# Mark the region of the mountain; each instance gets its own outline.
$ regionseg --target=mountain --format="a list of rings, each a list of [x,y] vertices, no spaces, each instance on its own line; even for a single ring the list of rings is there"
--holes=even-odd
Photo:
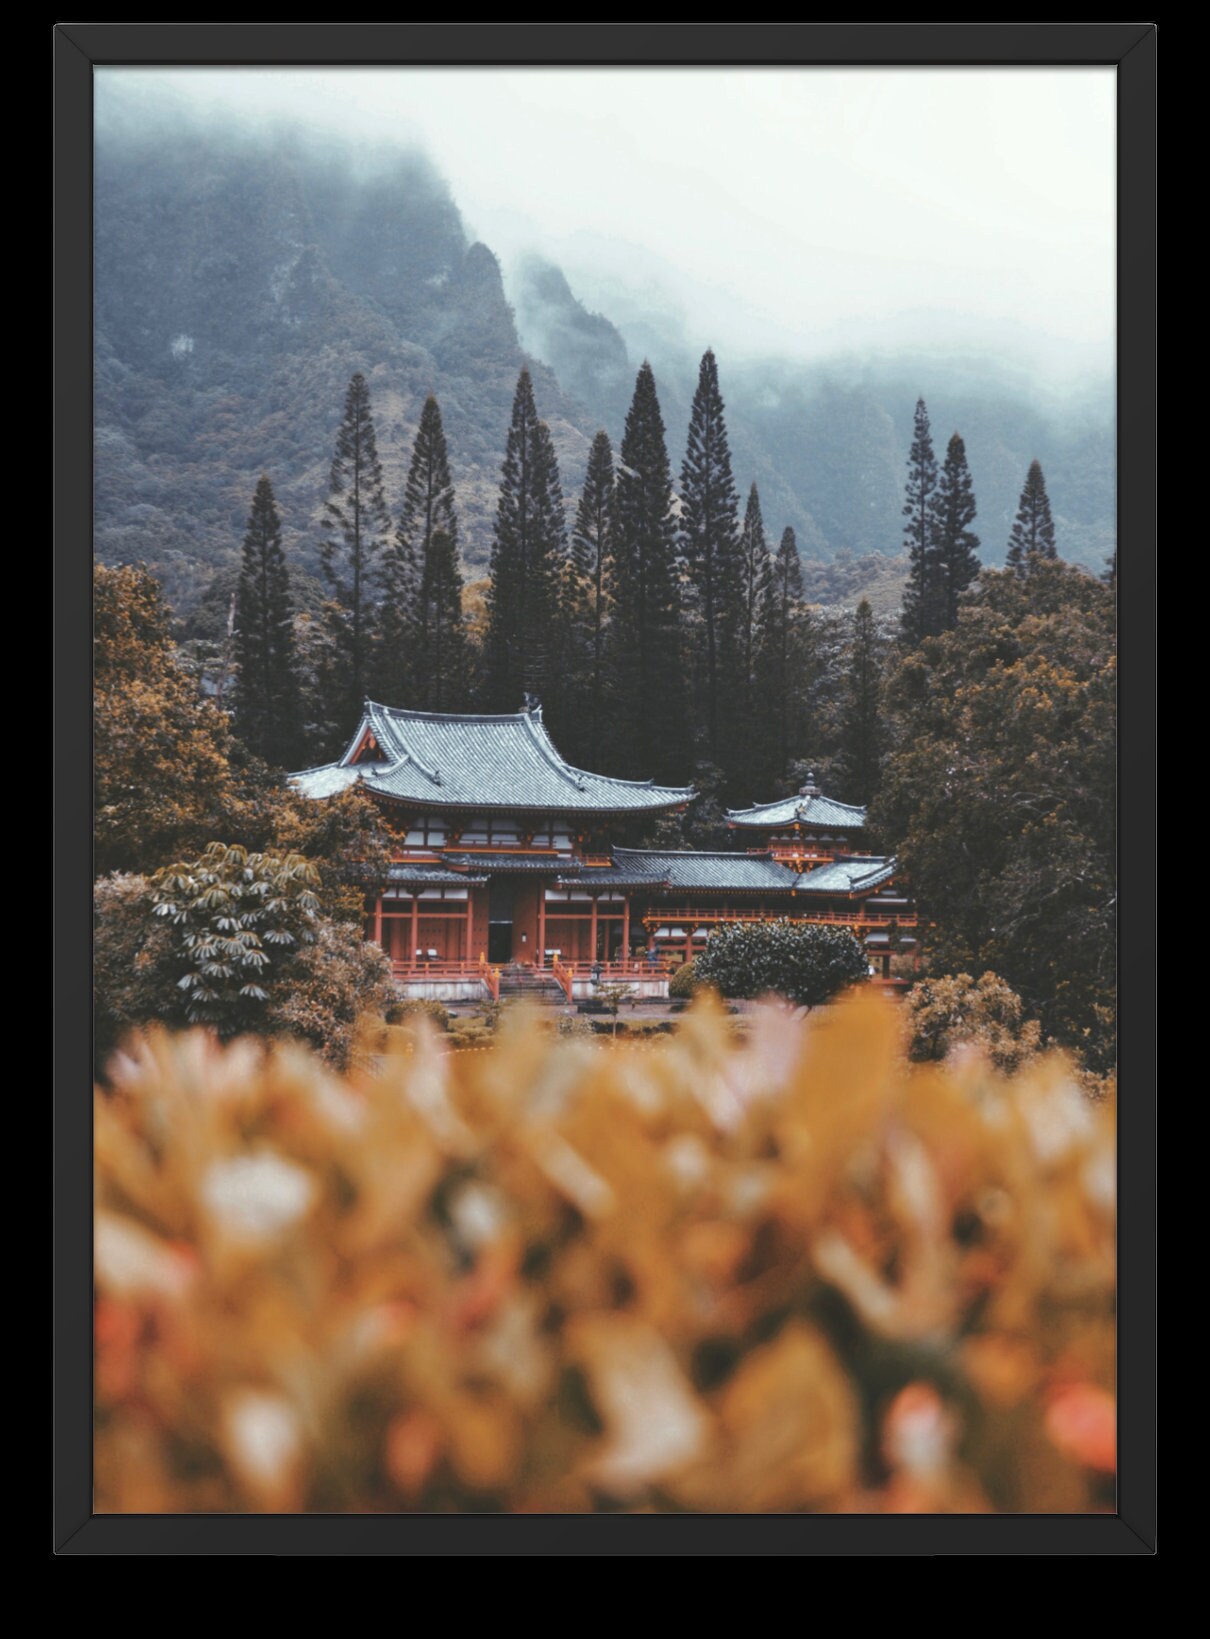
[[[389,501],[397,505],[421,408],[429,391],[440,398],[471,569],[486,564],[499,472],[518,370],[529,361],[541,413],[550,424],[565,479],[579,484],[594,428],[543,363],[525,357],[495,258],[487,247],[471,242],[447,190],[424,157],[406,153],[370,170],[351,154],[280,134],[237,144],[204,125],[166,137],[121,132],[98,144],[96,172],[95,297],[96,551],[105,562],[146,561],[178,608],[188,608],[213,574],[236,563],[251,497],[261,472],[272,477],[288,549],[302,568],[315,572],[327,475],[348,379],[359,369],[369,382]]]
[[[603,425],[618,444],[638,362],[649,355],[656,370],[674,470],[679,469],[701,349],[656,297],[619,302],[620,320],[589,310],[555,264],[531,257],[505,279],[493,251],[471,239],[445,182],[420,152],[369,153],[289,128],[231,132],[176,106],[149,120],[100,102],[95,203],[95,550],[105,562],[146,561],[182,613],[227,585],[237,561],[252,493],[262,471],[272,478],[293,563],[314,576],[329,464],[349,376],[360,369],[369,382],[389,501],[397,507],[423,398],[435,391],[441,404],[459,502],[467,570],[482,575],[488,559],[497,486],[518,369],[529,362],[540,412],[552,427],[570,517],[593,433]],[[1113,547],[1113,406],[1104,394],[1076,413],[1031,404],[1028,383],[1006,381],[977,360],[837,360],[827,365],[719,358],[737,486],[760,483],[765,520],[775,538],[791,523],[806,559],[900,552],[902,480],[916,395],[927,397],[939,451],[955,426],[966,438],[987,562],[1001,562],[1024,473],[1035,455],[1045,469],[1063,553],[1099,569]]]

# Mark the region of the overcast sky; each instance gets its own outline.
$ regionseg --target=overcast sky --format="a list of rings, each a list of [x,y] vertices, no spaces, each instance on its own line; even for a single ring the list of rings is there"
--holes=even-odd
[[[605,305],[612,283],[681,307],[690,339],[722,348],[803,356],[917,344],[965,350],[985,346],[1008,360],[1035,364],[1052,382],[1113,369],[1116,75],[1106,69],[493,70],[97,70],[114,89],[137,77],[255,117],[279,112],[377,144],[414,140],[427,150],[448,180],[471,234],[489,243],[506,265],[530,249],[558,260],[589,305]]]

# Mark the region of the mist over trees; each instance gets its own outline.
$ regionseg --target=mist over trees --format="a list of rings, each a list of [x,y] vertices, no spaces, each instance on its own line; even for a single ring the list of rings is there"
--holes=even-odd
[[[473,581],[488,568],[511,400],[521,366],[530,369],[569,498],[578,496],[593,437],[603,427],[617,448],[637,366],[646,355],[657,377],[667,443],[678,473],[703,351],[660,312],[622,303],[592,314],[561,272],[504,275],[491,248],[474,242],[434,165],[416,151],[385,150],[371,165],[336,140],[300,130],[231,132],[203,119],[140,125],[113,117],[96,154],[96,552],[102,563],[147,563],[193,636],[212,639],[216,608],[228,609],[250,496],[261,473],[270,473],[299,604],[308,602],[302,578],[322,579],[319,548],[334,425],[331,410],[357,370],[371,391],[388,503],[397,512],[410,464],[410,436],[429,394],[439,399],[457,494],[461,569]],[[897,556],[904,463],[912,437],[911,406],[923,393],[939,436],[960,428],[978,500],[984,561],[1002,563],[1026,468],[1036,457],[1045,471],[1063,556],[1100,571],[1113,551],[1114,451],[1112,392],[1055,404],[986,359],[940,357],[935,351],[908,359],[855,354],[812,362],[729,356],[724,360],[728,442],[742,493],[756,479],[771,537],[793,526],[806,568],[824,571],[840,554]]]
[[[565,278],[544,277],[529,295],[529,323],[545,312],[553,369],[523,352],[493,253],[470,243],[444,185],[421,165],[349,183],[339,156],[222,160],[248,224],[247,256],[231,259],[218,205],[190,227],[196,189],[176,154],[147,155],[143,195],[125,158],[111,153],[99,168],[97,546],[104,565],[97,580],[97,839],[102,870],[144,870],[202,854],[215,839],[259,851],[292,850],[301,820],[281,795],[284,769],[325,761],[344,749],[367,693],[412,710],[514,712],[538,700],[556,745],[574,764],[621,777],[695,786],[698,800],[659,831],[660,846],[731,846],[723,809],[792,794],[812,775],[829,795],[871,808],[871,845],[897,850],[930,925],[924,956],[933,973],[999,973],[1045,1033],[1105,1067],[1113,1050],[1113,541],[1103,528],[1112,448],[1098,422],[1062,429],[997,393],[875,370],[789,375],[785,365],[720,362],[712,351],[662,367],[631,363],[625,336],[600,314],[586,324]],[[141,290],[139,263],[119,237],[147,246],[159,209],[170,272],[138,329],[122,279]],[[222,689],[204,657],[221,644],[234,608]]]

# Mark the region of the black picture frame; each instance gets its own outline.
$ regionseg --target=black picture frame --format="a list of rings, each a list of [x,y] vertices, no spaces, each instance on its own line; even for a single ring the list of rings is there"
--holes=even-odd
[[[1149,23],[1047,24],[137,24],[69,23],[54,28],[55,309],[54,744],[55,1091],[53,1555],[533,1555],[1102,1554],[1151,1556],[1155,1549],[1154,881],[1154,860],[1155,357],[1155,27]],[[896,65],[903,66],[1114,65],[1118,90],[1118,515],[1121,648],[1124,656],[1119,745],[1120,951],[1120,1065],[1119,1486],[1117,1514],[917,1517],[779,1516],[99,1516],[91,1510],[91,1162],[89,1002],[90,990],[90,583],[92,436],[92,71],[101,65],[396,65]]]

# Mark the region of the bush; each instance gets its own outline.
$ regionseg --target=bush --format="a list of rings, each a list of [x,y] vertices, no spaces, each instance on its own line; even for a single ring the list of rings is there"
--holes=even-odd
[[[380,1066],[339,1078],[306,1051],[221,1047],[212,1036],[153,1034],[137,1043],[96,1108],[95,1496],[97,1512],[850,1512],[1113,1512],[1115,1299],[1112,1106],[1082,1099],[1062,1062],[1037,1058],[1006,1082],[977,1059],[911,1066],[900,1053],[897,1006],[866,989],[807,1027],[781,1010],[751,1012],[748,1038],[736,1043],[707,997],[659,1051],[589,1055],[520,1020],[483,1055],[441,1054],[415,1037]]]
[[[387,1023],[393,1025],[404,1025],[420,1016],[428,1017],[440,1031],[445,1032],[449,1030],[451,1022],[451,1014],[439,1001],[419,998],[412,998],[394,1003],[387,1009],[386,1016]]]
[[[970,1046],[981,1050],[998,1069],[1010,1074],[1039,1053],[1043,1044],[1039,1022],[1026,1019],[1021,998],[999,976],[987,971],[977,982],[968,974],[920,980],[905,997],[904,1014],[909,1035],[908,1052],[913,1061],[943,1060],[958,1046]]]
[[[848,929],[786,920],[761,923],[732,923],[713,930],[703,951],[694,961],[696,984],[713,986],[725,998],[751,999],[775,993],[804,1008],[824,1004],[840,991],[868,978],[868,958],[860,942]]]
[[[96,883],[94,891],[94,1030],[98,1075],[102,1075],[112,1052],[130,1031],[156,1022],[178,1026],[202,1021],[224,1038],[250,1032],[305,1041],[338,1068],[349,1064],[361,1016],[384,1015],[393,998],[389,964],[381,950],[365,941],[358,926],[321,917],[311,906],[308,867],[295,856],[257,856],[216,845],[199,860],[171,867],[152,880],[132,875],[116,875]]]
[[[670,999],[686,1000],[691,998],[698,987],[697,969],[695,960],[691,960],[677,969],[669,981],[668,993]]]

